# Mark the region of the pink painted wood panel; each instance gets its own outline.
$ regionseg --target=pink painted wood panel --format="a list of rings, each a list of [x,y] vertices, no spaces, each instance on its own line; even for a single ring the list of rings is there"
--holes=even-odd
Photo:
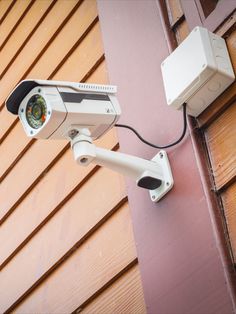
[[[168,150],[175,183],[173,190],[159,203],[154,204],[150,201],[148,192],[137,188],[133,182],[127,180],[128,188],[128,195],[131,208],[132,216],[146,304],[148,313],[167,313],[196,314],[203,313],[226,314],[233,313],[233,303],[232,292],[225,275],[225,269],[224,258],[219,250],[219,239],[214,219],[215,215],[209,203],[205,192],[207,187],[203,185],[196,159],[189,129],[187,135],[180,145]],[[117,84],[119,88],[118,96],[122,109],[121,122],[135,127],[143,136],[153,143],[166,144],[171,142],[178,137],[182,129],[182,120],[181,113],[168,108],[165,98],[160,66],[161,62],[168,56],[168,49],[156,1],[106,1],[98,0],[99,13],[110,80],[112,84]],[[151,158],[157,153],[155,149],[145,146],[126,130],[119,130],[119,138],[122,151],[132,153],[142,157]]]

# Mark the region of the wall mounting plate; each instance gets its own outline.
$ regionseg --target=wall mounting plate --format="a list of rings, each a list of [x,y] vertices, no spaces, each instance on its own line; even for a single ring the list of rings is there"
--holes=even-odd
[[[153,202],[157,202],[167,193],[171,190],[174,184],[174,182],[171,169],[169,162],[169,160],[167,154],[164,150],[162,150],[151,160],[155,162],[156,162],[162,167],[163,171],[164,181],[162,181],[162,183],[160,187],[154,190],[149,190],[150,195],[151,199]]]

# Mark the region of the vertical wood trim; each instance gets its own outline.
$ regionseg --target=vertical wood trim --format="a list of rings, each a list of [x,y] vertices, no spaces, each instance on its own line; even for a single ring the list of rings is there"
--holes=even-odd
[[[164,32],[167,39],[168,49],[169,49],[169,53],[171,53],[177,45],[177,42],[174,33],[170,27],[167,27],[167,25],[170,25],[169,18],[167,10],[166,1],[164,0],[158,0],[157,3],[158,9],[160,13],[161,21]]]
[[[201,20],[201,18],[195,1],[191,0],[181,0],[181,4],[185,15],[187,20],[188,25],[190,29],[190,31],[195,27],[200,25],[201,26],[205,27],[209,30],[213,32],[224,22],[235,9],[235,0],[220,1],[217,5],[216,9],[204,20]]]
[[[184,17],[184,14],[181,5],[180,0],[166,0],[165,2],[167,7],[167,10],[170,16],[169,21],[170,22],[172,29],[174,24],[175,25],[180,22],[178,21]]]
[[[202,22],[198,13],[198,9],[194,0],[181,0],[181,5],[183,9],[190,31],[197,25],[202,26]]]
[[[206,19],[203,24],[203,26],[210,30],[210,31],[215,32],[230,15],[236,8],[235,0],[229,0],[225,1],[219,1],[216,8]]]

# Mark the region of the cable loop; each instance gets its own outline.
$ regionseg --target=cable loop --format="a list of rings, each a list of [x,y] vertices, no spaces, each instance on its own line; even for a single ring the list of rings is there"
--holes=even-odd
[[[186,109],[187,105],[185,102],[183,105],[183,122],[184,124],[182,133],[179,139],[172,143],[164,146],[161,146],[153,144],[144,139],[133,127],[127,125],[121,124],[115,124],[116,127],[119,127],[128,129],[132,131],[140,140],[141,141],[147,145],[148,145],[155,148],[162,149],[168,148],[176,145],[180,143],[184,137],[186,133],[187,127],[187,118]]]

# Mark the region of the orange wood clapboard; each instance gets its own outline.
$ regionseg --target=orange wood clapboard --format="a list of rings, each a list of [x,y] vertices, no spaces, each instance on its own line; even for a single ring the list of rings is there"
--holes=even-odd
[[[77,81],[105,84],[109,83],[96,4],[96,0],[72,0],[68,1],[52,0],[0,0],[0,175],[0,312],[29,313],[51,313],[80,311],[91,312],[146,313],[127,196],[124,181],[122,176],[107,169],[92,165],[84,168],[76,165],[69,144],[66,140],[45,141],[27,138],[17,117],[9,114],[4,105],[5,99],[17,83],[22,79],[31,78]],[[101,139],[97,141],[97,145],[109,149],[118,150],[119,146],[115,130],[111,130]]]

